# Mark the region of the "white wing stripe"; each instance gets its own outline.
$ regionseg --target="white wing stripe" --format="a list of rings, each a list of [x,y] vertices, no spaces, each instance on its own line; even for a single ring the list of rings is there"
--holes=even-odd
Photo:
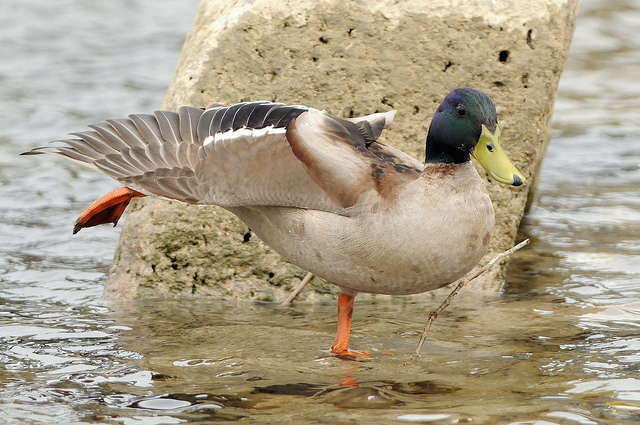
[[[237,154],[251,144],[258,142],[264,143],[268,146],[283,136],[286,132],[286,128],[274,128],[274,126],[269,126],[261,129],[256,129],[242,128],[238,130],[221,133],[206,137],[198,154],[199,158],[204,158],[215,153],[221,159]]]

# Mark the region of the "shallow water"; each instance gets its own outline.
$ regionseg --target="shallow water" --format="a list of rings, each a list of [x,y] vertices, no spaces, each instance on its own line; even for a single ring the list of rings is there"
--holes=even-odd
[[[441,290],[428,306],[409,298],[356,304],[352,346],[372,352],[374,361],[356,364],[331,358],[319,350],[329,346],[335,331],[335,304],[299,305],[288,308],[214,300],[148,300],[115,304],[103,303],[100,293],[120,232],[105,226],[71,236],[72,221],[96,196],[118,186],[105,177],[50,158],[19,158],[17,154],[46,140],[109,117],[153,110],[161,103],[198,0],[84,2],[67,0],[52,2],[5,0],[0,5],[0,251],[0,411],[7,424],[66,424],[103,423],[144,425],[236,421],[255,423],[620,424],[640,421],[640,170],[640,121],[634,112],[640,104],[640,42],[636,36],[640,18],[640,1],[583,1],[571,55],[561,83],[553,120],[554,132],[541,175],[538,201],[524,221],[519,238],[530,237],[533,243],[515,255],[502,292],[494,295],[462,292],[434,325],[419,363],[407,364],[429,312],[446,295]]]

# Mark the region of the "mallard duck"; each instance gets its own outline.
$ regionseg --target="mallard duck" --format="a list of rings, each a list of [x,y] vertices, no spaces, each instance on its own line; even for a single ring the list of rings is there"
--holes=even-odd
[[[494,104],[487,94],[472,88],[458,88],[447,95],[436,110],[427,135],[425,163],[378,141],[381,132],[391,124],[395,111],[348,119],[339,118],[314,108],[267,102],[253,102],[207,108],[181,107],[178,112],[157,111],[150,115],[134,115],[89,126],[92,130],[72,134],[78,138],[61,140],[59,146],[36,148],[24,154],[52,153],[104,172],[126,186],[101,197],[79,217],[73,231],[103,223],[116,223],[132,198],[149,195],[188,203],[220,205],[236,215],[285,259],[339,286],[338,333],[329,351],[338,357],[354,358],[364,353],[348,349],[354,298],[359,292],[396,295],[422,293],[450,284],[468,273],[486,253],[494,226],[494,210],[482,180],[469,158],[473,155],[492,178],[501,183],[519,186],[526,180],[502,151],[501,133]]]

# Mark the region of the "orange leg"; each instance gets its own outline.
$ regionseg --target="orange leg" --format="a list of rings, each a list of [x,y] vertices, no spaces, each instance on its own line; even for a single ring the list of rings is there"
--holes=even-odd
[[[83,228],[90,227],[106,223],[111,223],[115,226],[133,197],[144,197],[146,195],[126,187],[115,190],[101,197],[90,205],[77,219],[74,226],[73,235]]]
[[[355,360],[363,360],[371,358],[367,353],[362,351],[350,350],[348,346],[350,335],[351,321],[354,308],[354,297],[340,292],[338,299],[338,322],[337,335],[330,349],[331,353],[340,358]]]

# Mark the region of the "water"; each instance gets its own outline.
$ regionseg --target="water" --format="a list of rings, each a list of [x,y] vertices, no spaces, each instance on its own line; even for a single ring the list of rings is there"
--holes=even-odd
[[[4,0],[0,8],[0,252],[0,413],[7,424],[76,424],[101,423],[141,425],[226,422],[264,423],[611,424],[636,423],[640,418],[640,137],[636,108],[640,106],[640,42],[636,36],[640,18],[640,1],[583,1],[571,55],[560,86],[553,122],[553,139],[543,166],[538,201],[523,222],[520,238],[531,237],[532,244],[516,254],[501,294],[461,293],[435,324],[418,364],[407,364],[428,313],[445,295],[441,291],[427,307],[411,298],[356,304],[352,346],[372,352],[374,361],[356,364],[329,358],[322,351],[334,338],[336,304],[298,305],[287,309],[217,300],[145,300],[107,305],[100,296],[120,231],[104,226],[71,236],[72,221],[96,196],[118,186],[108,178],[55,159],[17,157],[20,152],[104,118],[154,110],[161,103],[178,57],[180,46],[196,11],[197,0],[116,0],[109,2]]]

